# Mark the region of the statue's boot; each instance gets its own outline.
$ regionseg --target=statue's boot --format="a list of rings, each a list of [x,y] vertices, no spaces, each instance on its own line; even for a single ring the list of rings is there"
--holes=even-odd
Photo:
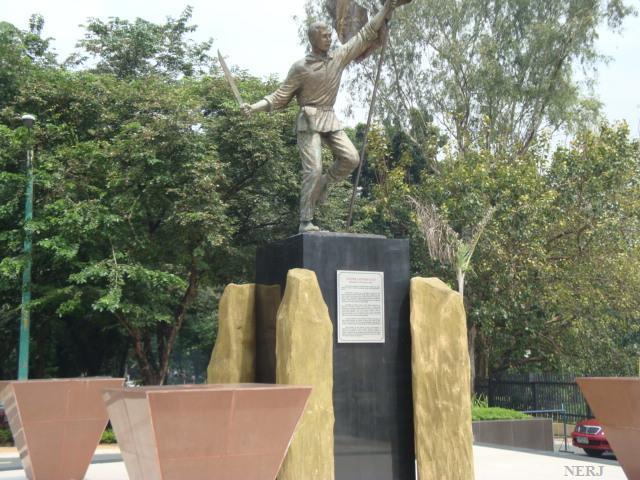
[[[318,228],[320,227],[315,226],[311,221],[301,221],[299,227],[299,233],[312,232],[321,230]]]

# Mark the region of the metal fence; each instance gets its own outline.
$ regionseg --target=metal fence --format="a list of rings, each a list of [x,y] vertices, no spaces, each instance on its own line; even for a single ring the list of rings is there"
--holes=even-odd
[[[551,412],[539,415],[549,417],[561,422],[565,419],[570,422],[575,422],[593,416],[591,411],[580,390],[573,376],[569,376],[546,374],[525,374],[521,375],[511,375],[488,379],[477,379],[476,384],[476,393],[487,398],[489,406],[508,408],[520,411],[540,411],[545,410],[562,411],[565,413]]]

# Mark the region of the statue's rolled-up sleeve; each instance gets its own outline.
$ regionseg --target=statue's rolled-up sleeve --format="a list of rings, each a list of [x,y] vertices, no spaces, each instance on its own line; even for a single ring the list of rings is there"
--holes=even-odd
[[[338,53],[341,57],[342,63],[345,65],[354,60],[364,53],[373,41],[377,38],[378,34],[376,30],[372,27],[371,23],[367,23],[358,33],[340,48]]]
[[[290,70],[285,80],[274,93],[266,96],[263,98],[269,103],[269,111],[279,110],[286,107],[296,93],[300,85],[300,74],[295,64]]]

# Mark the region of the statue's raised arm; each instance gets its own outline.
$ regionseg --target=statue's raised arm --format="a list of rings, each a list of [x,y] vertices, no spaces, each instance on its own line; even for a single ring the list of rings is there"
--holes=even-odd
[[[378,36],[378,32],[396,5],[397,0],[387,0],[383,8],[349,41],[334,51],[330,51],[332,40],[332,28],[321,22],[312,23],[307,30],[312,52],[293,64],[285,80],[276,91],[251,105],[245,103],[240,107],[246,116],[259,111],[271,111],[285,108],[295,96],[300,107],[296,123],[297,140],[302,162],[302,182],[300,200],[300,233],[320,230],[312,222],[316,205],[326,201],[329,184],[345,179],[359,164],[359,154],[345,133],[333,110],[340,85],[341,76],[347,65],[362,54]],[[335,161],[326,173],[322,174],[321,143],[326,144],[333,153]]]
[[[383,7],[368,23],[364,25],[356,35],[347,42],[337,51],[344,56],[344,61],[346,65],[359,58],[369,47],[374,40],[376,40],[383,25],[386,20],[391,14],[396,5],[397,0],[388,0]]]

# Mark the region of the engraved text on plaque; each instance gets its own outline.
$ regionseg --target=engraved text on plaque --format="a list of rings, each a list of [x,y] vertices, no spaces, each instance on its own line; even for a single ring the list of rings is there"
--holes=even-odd
[[[385,343],[384,317],[384,272],[349,271],[337,270],[337,311],[338,343]]]

